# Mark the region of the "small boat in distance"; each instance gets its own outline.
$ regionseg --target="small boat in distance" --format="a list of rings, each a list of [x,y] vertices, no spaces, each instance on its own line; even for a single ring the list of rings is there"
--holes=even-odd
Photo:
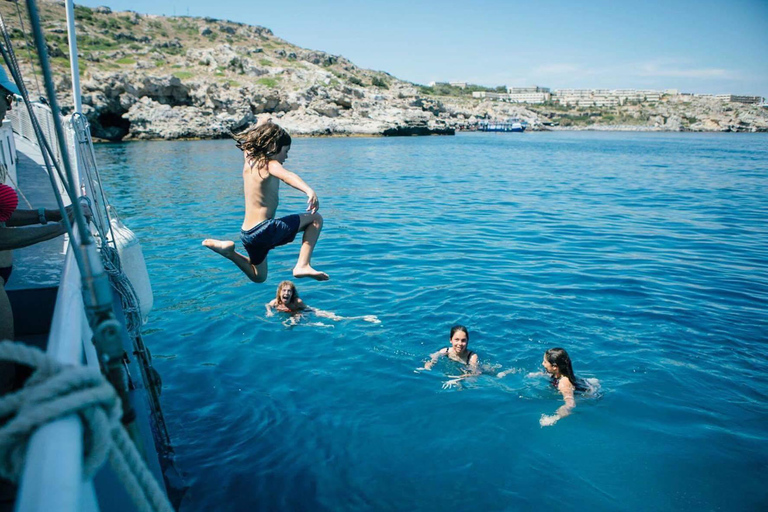
[[[496,132],[524,132],[528,125],[526,121],[515,118],[510,118],[504,121],[494,121],[496,120],[481,121],[477,126],[477,131]]]

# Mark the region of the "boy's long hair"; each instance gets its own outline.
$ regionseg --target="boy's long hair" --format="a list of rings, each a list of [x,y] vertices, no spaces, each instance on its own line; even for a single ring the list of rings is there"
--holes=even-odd
[[[276,301],[277,305],[282,305],[284,304],[281,297],[281,291],[284,286],[289,286],[292,291],[292,297],[291,299],[294,303],[299,297],[298,292],[293,282],[288,280],[280,282],[277,288],[276,293]]]
[[[241,132],[234,135],[236,141],[236,146],[245,153],[248,158],[254,160],[258,168],[266,167],[269,160],[280,152],[282,148],[291,145],[291,137],[285,130],[270,120],[265,121],[267,122],[257,124]]]
[[[571,359],[565,349],[561,348],[551,348],[545,352],[545,357],[550,364],[557,366],[561,376],[566,376],[576,390],[581,390],[585,387],[577,379],[573,371]]]

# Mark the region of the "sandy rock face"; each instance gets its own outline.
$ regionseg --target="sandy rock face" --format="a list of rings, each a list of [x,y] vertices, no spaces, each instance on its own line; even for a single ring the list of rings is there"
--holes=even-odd
[[[340,84],[331,87],[323,85],[323,73],[303,73],[297,84],[306,84],[308,75],[312,85],[295,87],[291,90],[278,89],[259,84],[237,85],[213,83],[202,80],[183,80],[173,76],[152,76],[137,72],[99,75],[83,83],[84,100],[95,137],[110,139],[163,139],[228,137],[231,132],[255,120],[256,114],[271,113],[292,132],[301,135],[315,135],[452,134],[454,130],[450,123],[436,116],[445,110],[437,100],[418,100],[398,93],[380,93]],[[190,57],[214,66],[229,65],[240,57],[223,44],[215,49],[189,50]],[[123,120],[122,127],[108,126],[106,121],[117,118]],[[325,59],[322,54],[305,56],[311,59]]]

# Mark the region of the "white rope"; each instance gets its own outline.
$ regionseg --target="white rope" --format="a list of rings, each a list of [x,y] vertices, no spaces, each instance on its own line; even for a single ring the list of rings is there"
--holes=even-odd
[[[22,471],[29,438],[36,429],[45,424],[68,415],[79,414],[84,427],[84,478],[91,478],[107,458],[139,510],[143,512],[173,512],[168,499],[140,457],[135,446],[120,422],[122,411],[121,403],[114,389],[98,371],[86,367],[64,366],[37,349],[18,342],[2,341],[0,345],[0,359],[31,367],[35,370],[23,389],[0,397],[0,476],[15,482],[19,480]]]

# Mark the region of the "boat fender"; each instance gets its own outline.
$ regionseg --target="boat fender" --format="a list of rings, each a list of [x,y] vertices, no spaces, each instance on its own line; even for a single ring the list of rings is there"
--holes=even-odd
[[[139,303],[142,321],[146,322],[153,305],[153,294],[142,249],[137,237],[131,230],[122,223],[113,210],[110,214],[110,224],[123,271],[130,281],[136,293]]]

